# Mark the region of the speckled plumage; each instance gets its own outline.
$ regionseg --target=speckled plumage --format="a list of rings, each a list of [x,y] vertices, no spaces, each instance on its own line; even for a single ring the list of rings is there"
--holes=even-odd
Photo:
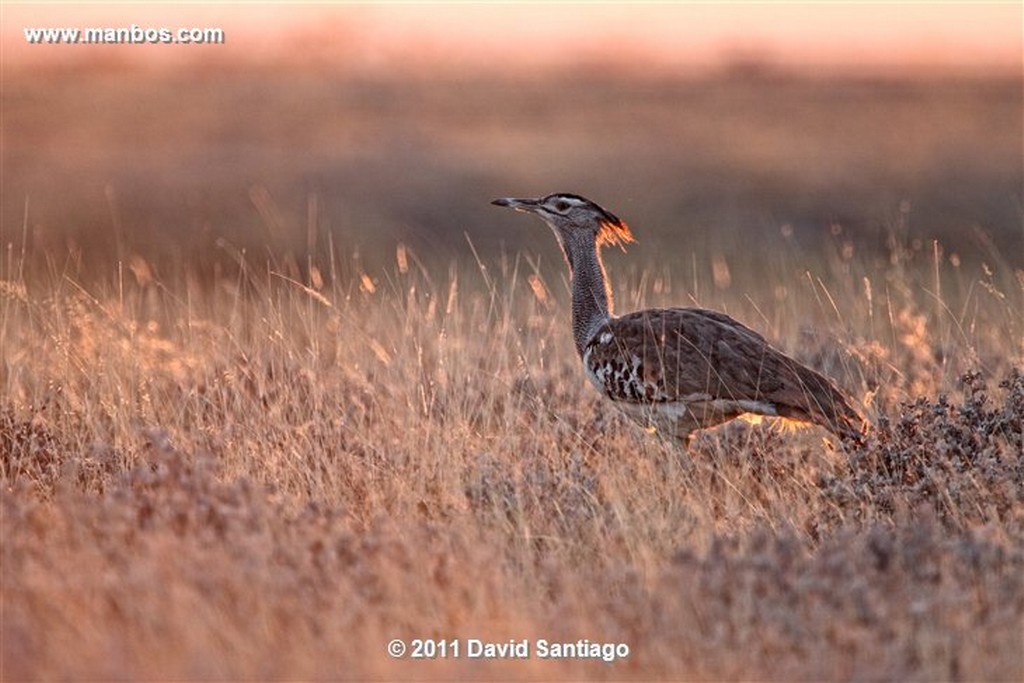
[[[816,423],[844,437],[856,437],[862,419],[843,396],[826,378],[773,348],[763,337],[725,314],[696,308],[650,309],[608,319],[584,347],[582,357],[587,376],[600,392],[618,404],[634,404],[624,409],[637,419],[682,439],[695,429],[711,427],[748,412]]]
[[[556,194],[537,199],[498,199],[493,203],[537,214],[552,228],[563,250],[572,275],[572,325],[575,344],[588,377],[597,389],[641,424],[683,440],[694,430],[714,426],[745,413],[783,417],[818,424],[845,439],[858,439],[865,423],[843,394],[824,377],[772,347],[762,336],[725,314],[698,308],[648,309],[613,318],[612,301],[599,250],[604,243],[621,244],[633,240],[629,227],[611,213],[578,195]]]

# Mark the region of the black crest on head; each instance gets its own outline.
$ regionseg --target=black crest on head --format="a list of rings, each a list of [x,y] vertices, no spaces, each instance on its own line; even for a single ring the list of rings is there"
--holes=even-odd
[[[636,242],[627,224],[612,213],[595,202],[580,195],[572,193],[556,193],[544,198],[543,202],[558,197],[577,200],[595,208],[599,214],[601,226],[597,234],[597,243],[602,246],[607,245],[616,245],[623,249],[626,243]]]

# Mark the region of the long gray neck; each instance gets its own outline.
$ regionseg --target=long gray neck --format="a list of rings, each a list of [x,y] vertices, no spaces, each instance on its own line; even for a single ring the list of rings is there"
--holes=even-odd
[[[562,246],[571,271],[572,297],[572,325],[576,348],[581,357],[585,346],[601,325],[610,319],[612,307],[612,299],[604,269],[597,246],[593,238],[574,236],[562,241]]]

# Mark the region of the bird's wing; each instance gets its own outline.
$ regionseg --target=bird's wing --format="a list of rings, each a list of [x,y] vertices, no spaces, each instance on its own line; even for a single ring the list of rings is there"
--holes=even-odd
[[[585,350],[585,359],[592,378],[613,400],[662,402],[673,401],[719,400],[769,403],[778,414],[815,422],[841,434],[861,419],[843,396],[827,379],[772,347],[762,336],[725,314],[696,308],[672,308],[640,311],[611,319],[597,331]]]

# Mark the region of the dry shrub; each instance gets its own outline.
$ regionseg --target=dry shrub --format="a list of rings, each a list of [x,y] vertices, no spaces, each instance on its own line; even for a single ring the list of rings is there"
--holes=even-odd
[[[956,404],[944,394],[933,401],[921,396],[911,403],[904,403],[896,417],[883,416],[866,444],[851,455],[851,468],[841,476],[822,480],[825,493],[837,503],[836,511],[862,518],[864,514],[890,516],[898,509],[930,509],[949,530],[965,530],[981,525],[995,524],[1018,539],[1024,535],[1024,377],[1016,368],[1000,384],[1001,397],[993,401],[979,372],[963,375],[964,397]]]
[[[365,678],[388,663],[382,646],[396,634],[415,631],[425,637],[446,637],[468,624],[505,623],[512,601],[486,568],[492,560],[486,546],[468,545],[469,535],[448,527],[422,522],[401,525],[381,515],[365,526],[340,510],[311,502],[299,509],[284,503],[281,496],[246,479],[220,480],[216,460],[206,453],[189,456],[165,444],[148,449],[144,462],[118,477],[101,499],[71,488],[58,493],[52,505],[34,504],[13,492],[3,493],[4,566],[8,589],[4,615],[5,677],[162,677],[171,672],[183,678]],[[73,658],[63,649],[73,645]]]
[[[775,680],[1014,680],[1021,675],[1020,659],[1004,656],[1019,646],[1024,584],[1024,552],[1010,551],[983,531],[950,535],[926,513],[893,528],[879,525],[839,528],[820,544],[809,546],[796,535],[758,530],[744,538],[718,538],[702,558],[686,551],[679,554],[660,585],[655,634],[668,643],[690,640],[702,678],[761,678]]]

